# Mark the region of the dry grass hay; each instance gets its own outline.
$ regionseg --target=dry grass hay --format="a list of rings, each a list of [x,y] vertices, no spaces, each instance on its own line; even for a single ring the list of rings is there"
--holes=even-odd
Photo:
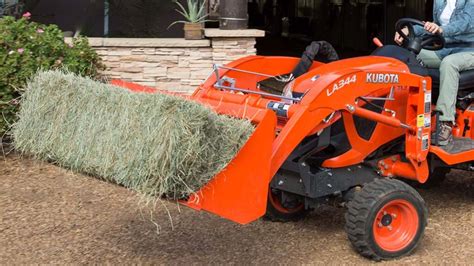
[[[74,171],[85,173],[111,181],[149,196],[177,199],[183,198],[198,190],[229,163],[248,139],[254,129],[249,121],[236,119],[220,115],[201,105],[175,96],[156,94],[134,93],[127,90],[58,71],[40,72],[30,81],[22,98],[18,121],[13,127],[14,143],[16,150],[43,160],[47,160]]]

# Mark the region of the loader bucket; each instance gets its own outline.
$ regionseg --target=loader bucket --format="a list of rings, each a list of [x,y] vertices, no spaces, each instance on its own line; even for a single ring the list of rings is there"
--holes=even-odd
[[[255,126],[255,130],[247,142],[225,169],[216,175],[209,183],[193,194],[185,201],[180,202],[185,205],[196,210],[204,210],[235,222],[242,224],[247,224],[260,218],[265,214],[267,202],[269,185],[271,178],[270,173],[272,146],[274,140],[277,121],[275,113],[269,110],[259,110],[231,103],[225,104],[221,102],[204,100],[177,93],[161,90],[119,80],[112,80],[112,84],[137,92],[154,93],[163,93],[181,96],[201,103],[208,106],[217,112],[223,114],[232,115],[250,120]]]
[[[270,161],[276,121],[275,114],[268,110],[261,116],[254,132],[250,138],[237,155],[222,172],[217,175],[205,186],[199,191],[191,196],[184,204],[196,210],[204,210],[241,224],[245,224],[253,221],[263,216],[266,210],[269,183],[271,178],[270,173]]]

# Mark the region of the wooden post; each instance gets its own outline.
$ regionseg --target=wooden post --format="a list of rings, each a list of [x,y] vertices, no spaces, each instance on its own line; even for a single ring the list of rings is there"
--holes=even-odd
[[[219,20],[220,24],[220,29],[230,29],[228,30],[237,29],[246,29],[248,25],[248,13],[247,0],[220,0],[219,12],[220,16]]]

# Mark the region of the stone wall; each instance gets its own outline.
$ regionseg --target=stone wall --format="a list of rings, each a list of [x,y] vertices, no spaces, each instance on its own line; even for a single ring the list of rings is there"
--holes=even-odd
[[[249,55],[256,55],[256,38],[264,35],[264,31],[250,30],[225,31],[217,29],[205,29],[206,40],[163,39],[109,38],[90,38],[89,42],[102,58],[107,68],[104,74],[111,79],[120,79],[158,88],[188,93],[193,91],[211,72],[213,64],[224,64],[236,59]]]

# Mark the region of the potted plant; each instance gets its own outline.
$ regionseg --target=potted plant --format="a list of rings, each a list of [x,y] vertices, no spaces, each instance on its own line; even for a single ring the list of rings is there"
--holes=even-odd
[[[173,26],[175,24],[180,23],[184,24],[185,39],[190,40],[195,40],[203,38],[203,23],[209,20],[205,20],[208,16],[208,15],[205,9],[206,0],[201,3],[203,4],[199,4],[199,0],[187,0],[187,8],[184,7],[179,1],[174,2],[178,5],[179,9],[174,9],[179,13],[186,19],[184,20],[176,21],[172,23],[169,27]]]

